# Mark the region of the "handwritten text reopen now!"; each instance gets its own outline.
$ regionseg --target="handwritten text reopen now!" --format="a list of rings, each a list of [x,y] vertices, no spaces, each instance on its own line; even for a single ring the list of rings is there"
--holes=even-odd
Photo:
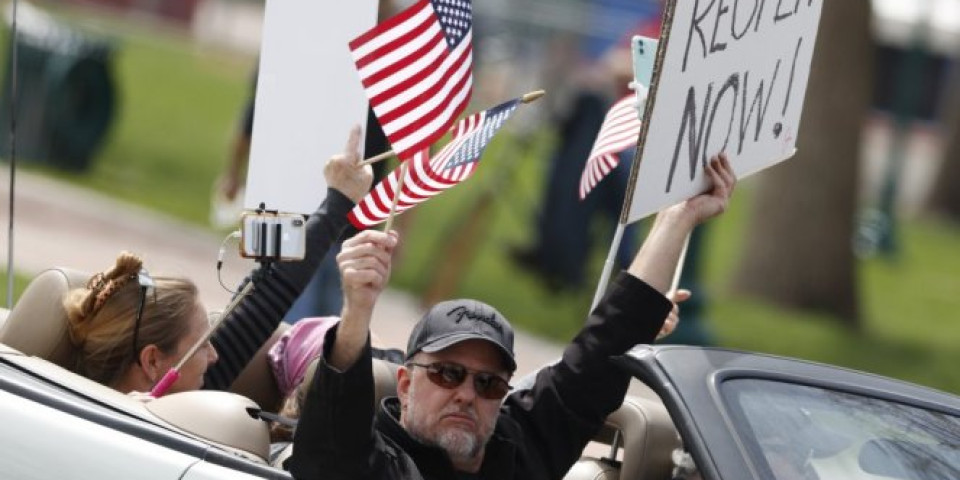
[[[646,128],[641,134],[641,157],[631,193],[628,221],[632,222],[672,204],[698,194],[709,188],[709,180],[701,173],[710,157],[724,151],[730,156],[736,175],[742,177],[789,158],[794,153],[823,0],[670,0],[666,7],[665,37],[661,39],[660,61],[655,70]]]
[[[666,193],[671,190],[682,152],[686,152],[689,179],[693,181],[698,171],[697,162],[705,166],[709,152],[728,151],[732,139],[737,154],[742,154],[746,143],[759,142],[765,131],[775,139],[787,134],[787,142],[793,143],[794,132],[785,132],[781,119],[786,115],[791,101],[797,64],[805,40],[802,34],[795,41],[792,51],[784,51],[783,44],[772,44],[769,48],[780,49],[781,53],[771,66],[753,65],[731,73],[724,79],[700,79],[688,87],[669,172],[665,185]],[[712,0],[708,2],[696,0],[688,30],[681,71],[686,72],[690,64],[736,49],[738,42],[748,40],[751,33],[759,33],[764,28],[776,29],[781,24],[802,13],[802,9],[812,7],[813,0],[777,0],[775,9],[765,9],[772,0]],[[778,101],[774,118],[769,115],[769,109],[775,97]],[[789,66],[789,72],[783,72],[785,63]]]

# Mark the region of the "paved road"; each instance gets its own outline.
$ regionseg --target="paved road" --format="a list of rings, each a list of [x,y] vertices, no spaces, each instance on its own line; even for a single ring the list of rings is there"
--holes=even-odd
[[[97,193],[23,171],[17,173],[14,243],[15,248],[14,265],[16,270],[32,276],[51,266],[66,266],[92,272],[110,267],[119,251],[128,250],[143,256],[150,272],[184,276],[193,279],[198,285],[203,302],[210,308],[223,308],[231,295],[218,284],[215,265],[222,238],[214,233],[139,207],[119,202]],[[404,347],[408,333],[423,311],[414,297],[399,291],[386,291],[375,312],[374,329],[389,344]],[[519,374],[560,356],[560,346],[520,333],[517,339]],[[226,252],[222,276],[227,285],[232,287],[256,264],[237,255],[235,243],[231,243]],[[9,169],[4,167],[0,177],[2,205],[3,250],[1,264],[6,268],[9,183]]]

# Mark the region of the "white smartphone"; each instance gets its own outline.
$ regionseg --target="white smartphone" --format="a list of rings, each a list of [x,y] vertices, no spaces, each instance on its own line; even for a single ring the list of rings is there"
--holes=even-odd
[[[304,259],[305,255],[306,231],[306,220],[303,215],[286,213],[268,213],[246,212],[242,215],[240,251],[241,256],[248,258],[269,259],[274,259],[283,261]]]
[[[642,120],[647,94],[650,87],[659,41],[656,39],[640,36],[634,36],[631,43],[633,56],[634,78],[634,82],[640,87],[636,87],[639,114]]]

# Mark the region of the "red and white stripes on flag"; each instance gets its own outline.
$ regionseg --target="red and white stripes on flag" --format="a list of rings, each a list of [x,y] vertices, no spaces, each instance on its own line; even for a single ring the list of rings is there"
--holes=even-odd
[[[636,145],[641,127],[641,123],[636,105],[636,96],[631,93],[615,103],[607,113],[587,161],[581,177],[579,192],[582,201],[596,185],[611,171],[620,163],[618,154],[628,148]]]
[[[434,157],[430,159],[428,149],[423,149],[406,162],[406,173],[395,211],[398,214],[415,206],[469,178],[476,170],[480,156],[487,145],[506,120],[512,115],[519,103],[519,99],[515,99],[483,112],[474,114],[459,121],[455,127],[452,140]],[[401,174],[405,170],[401,167],[393,171],[362,199],[347,216],[350,222],[359,229],[368,228],[386,220],[389,216]]]
[[[356,228],[361,229],[372,227],[386,220],[389,216],[396,193],[402,167],[392,172],[372,189],[348,214],[348,219]],[[411,196],[413,179],[410,170],[423,168],[424,163],[429,163],[429,149],[426,148],[415,154],[406,162],[407,170],[402,192],[397,200],[395,214],[399,214],[421,202],[426,200],[426,197],[421,199]]]
[[[407,9],[370,30],[348,44],[368,99],[395,153],[401,160],[405,160],[440,139],[466,107],[470,99],[472,90],[472,6],[470,0],[421,0]]]

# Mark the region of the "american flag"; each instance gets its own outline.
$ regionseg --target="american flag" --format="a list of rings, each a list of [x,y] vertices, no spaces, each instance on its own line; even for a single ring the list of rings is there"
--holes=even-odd
[[[417,205],[467,179],[472,175],[486,146],[519,105],[521,99],[514,99],[485,111],[467,117],[459,121],[453,130],[453,139],[431,160],[428,149],[419,150],[406,164],[407,171],[395,210],[398,214]],[[392,206],[402,170],[402,165],[382,181],[355,206],[348,216],[351,223],[361,229],[373,226],[387,219]]]
[[[369,101],[398,158],[405,160],[440,139],[466,107],[470,99],[472,90],[472,6],[470,0],[421,0],[407,9],[370,30],[349,43],[350,50]]]
[[[607,113],[587,161],[581,177],[579,193],[581,200],[611,171],[619,164],[618,154],[628,148],[636,145],[641,127],[638,111],[635,105],[636,101],[635,95],[631,93],[614,104]]]

